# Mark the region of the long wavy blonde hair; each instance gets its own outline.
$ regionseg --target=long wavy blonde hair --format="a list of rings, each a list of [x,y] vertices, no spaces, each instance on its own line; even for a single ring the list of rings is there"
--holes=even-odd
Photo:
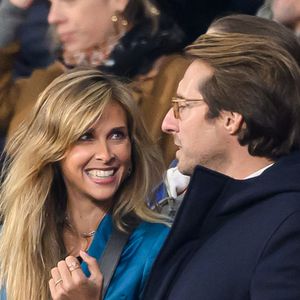
[[[115,196],[112,212],[113,221],[120,230],[127,230],[132,220],[144,220],[152,222],[159,222],[163,219],[148,208],[144,201],[149,195],[162,176],[163,163],[160,154],[147,133],[139,112],[126,87],[115,78],[91,69],[78,69],[62,75],[53,81],[40,96],[32,116],[22,125],[12,138],[6,149],[10,157],[5,163],[4,168],[3,182],[0,193],[0,211],[3,223],[0,239],[0,279],[2,284],[6,289],[7,299],[20,300],[26,299],[35,300],[45,300],[49,298],[48,282],[51,268],[67,254],[63,243],[62,232],[65,218],[66,202],[66,191],[59,169],[59,163],[63,158],[68,148],[85,132],[90,128],[101,115],[105,107],[113,101],[121,105],[126,113],[130,137],[132,145],[132,173],[123,183]]]

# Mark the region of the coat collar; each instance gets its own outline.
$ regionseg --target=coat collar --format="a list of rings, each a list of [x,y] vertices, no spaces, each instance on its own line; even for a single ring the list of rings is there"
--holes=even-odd
[[[230,178],[222,196],[224,200],[220,204],[216,214],[221,215],[226,215],[247,207],[264,200],[282,193],[300,192],[300,181],[298,181],[300,169],[300,152],[295,152],[291,154],[281,158],[269,168],[265,170],[262,174],[256,177],[243,180],[237,180]]]
[[[173,242],[175,246],[179,246],[183,240],[192,239],[199,234],[199,230],[203,227],[203,223],[219,217],[225,217],[230,214],[255,204],[277,194],[288,192],[300,192],[300,183],[299,179],[300,169],[300,152],[295,152],[280,159],[272,166],[263,172],[260,176],[244,180],[236,180],[222,174],[200,166],[196,167],[192,177],[187,191],[173,225],[172,231],[180,228],[181,234],[176,236]]]

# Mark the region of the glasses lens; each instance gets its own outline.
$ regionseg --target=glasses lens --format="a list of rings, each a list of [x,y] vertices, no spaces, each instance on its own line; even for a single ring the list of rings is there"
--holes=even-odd
[[[179,119],[179,103],[174,101],[173,104],[173,111],[175,119]]]

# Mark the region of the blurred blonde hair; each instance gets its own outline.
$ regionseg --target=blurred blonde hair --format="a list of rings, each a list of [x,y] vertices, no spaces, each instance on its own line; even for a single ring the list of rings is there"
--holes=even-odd
[[[2,187],[0,193],[0,210],[1,216],[4,221],[0,239],[0,277],[2,285],[6,287],[7,298],[15,300],[45,300],[50,298],[48,283],[51,268],[67,254],[63,243],[62,232],[65,218],[66,200],[66,194],[64,184],[59,169],[59,161],[63,159],[66,152],[79,137],[90,128],[101,115],[105,107],[110,103],[115,102],[122,106],[127,116],[128,126],[132,147],[132,171],[130,175],[123,183],[115,196],[112,217],[115,224],[120,230],[126,231],[134,220],[145,220],[151,222],[163,222],[162,218],[146,206],[145,201],[155,186],[161,178],[163,162],[157,148],[147,134],[139,112],[126,87],[112,76],[104,75],[100,71],[82,68],[62,75],[53,81],[40,96],[34,111],[30,119],[20,127],[6,148],[11,158],[6,161]]]

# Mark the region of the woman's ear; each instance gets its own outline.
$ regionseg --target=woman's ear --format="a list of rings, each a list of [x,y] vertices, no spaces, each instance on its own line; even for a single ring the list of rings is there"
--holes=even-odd
[[[128,4],[130,0],[108,0],[110,1],[114,1],[115,11],[120,13],[122,14],[127,6],[127,4]]]
[[[224,126],[230,135],[236,135],[244,125],[244,120],[242,115],[238,113],[234,112],[224,111],[221,113],[222,117]]]

